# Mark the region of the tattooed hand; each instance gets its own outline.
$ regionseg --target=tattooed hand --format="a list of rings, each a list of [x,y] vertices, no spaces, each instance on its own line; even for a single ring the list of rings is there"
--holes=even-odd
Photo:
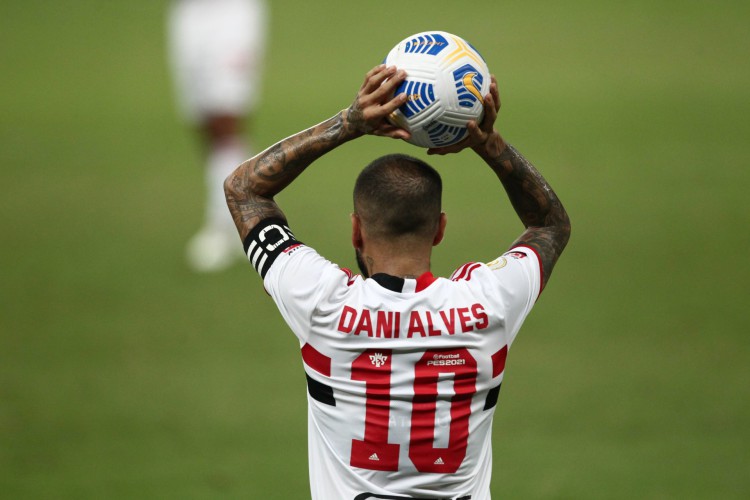
[[[405,139],[411,137],[407,131],[389,124],[387,116],[404,103],[407,97],[403,94],[392,98],[396,88],[406,77],[405,72],[379,64],[368,73],[352,105],[329,119],[280,141],[242,164],[225,180],[224,188],[228,206],[242,239],[264,218],[275,217],[284,219],[284,214],[274,200],[274,196],[296,179],[308,166],[323,155],[349,141],[366,134]]]
[[[406,72],[393,66],[389,67],[381,64],[368,72],[362,85],[352,105],[342,113],[344,118],[344,128],[347,133],[356,136],[368,134],[389,137],[399,139],[407,139],[411,136],[408,131],[390,124],[387,119],[390,114],[406,102],[407,97],[403,92],[396,97],[392,97],[396,89],[406,78]]]

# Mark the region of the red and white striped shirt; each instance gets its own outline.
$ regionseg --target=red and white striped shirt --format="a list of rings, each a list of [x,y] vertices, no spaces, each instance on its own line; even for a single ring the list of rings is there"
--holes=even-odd
[[[540,292],[541,274],[539,258],[530,248],[518,247],[489,263],[469,263],[458,268],[448,280],[427,273],[416,279],[405,279],[381,274],[365,279],[324,259],[314,249],[298,243],[283,222],[275,221],[252,233],[245,245],[253,265],[262,262],[264,285],[299,341],[308,384],[308,445],[312,496],[313,500],[387,498],[489,499],[492,463],[491,426],[509,348]]]

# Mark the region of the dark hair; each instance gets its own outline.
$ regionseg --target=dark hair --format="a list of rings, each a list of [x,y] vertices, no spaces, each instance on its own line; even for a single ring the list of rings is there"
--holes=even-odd
[[[393,238],[410,235],[432,238],[439,222],[441,209],[442,181],[438,172],[422,160],[403,154],[392,154],[378,158],[365,167],[357,178],[354,189],[354,209],[371,235],[377,238]]]

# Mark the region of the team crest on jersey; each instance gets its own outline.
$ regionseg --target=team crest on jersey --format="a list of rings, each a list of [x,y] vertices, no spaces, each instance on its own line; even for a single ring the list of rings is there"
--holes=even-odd
[[[370,359],[372,364],[378,368],[382,366],[386,363],[388,356],[378,352],[370,355],[369,356]]]

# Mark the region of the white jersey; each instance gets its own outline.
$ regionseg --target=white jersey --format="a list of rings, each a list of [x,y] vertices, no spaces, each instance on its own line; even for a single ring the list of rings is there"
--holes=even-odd
[[[253,230],[245,242],[248,257],[263,278],[264,285],[299,341],[308,384],[308,445],[312,498],[316,500],[356,500],[394,498],[482,500],[490,498],[492,418],[503,377],[507,352],[540,291],[541,272],[539,258],[531,248],[517,247],[489,264],[471,263],[460,267],[449,280],[427,273],[414,280],[380,274],[366,280],[324,259],[313,249],[298,242],[283,221],[266,219]]]
[[[265,49],[267,25],[267,10],[264,0],[174,0],[171,4],[168,22],[169,54],[181,108],[189,120],[198,121],[212,114],[227,114],[235,116],[243,116],[252,109],[258,97],[261,70]]]

